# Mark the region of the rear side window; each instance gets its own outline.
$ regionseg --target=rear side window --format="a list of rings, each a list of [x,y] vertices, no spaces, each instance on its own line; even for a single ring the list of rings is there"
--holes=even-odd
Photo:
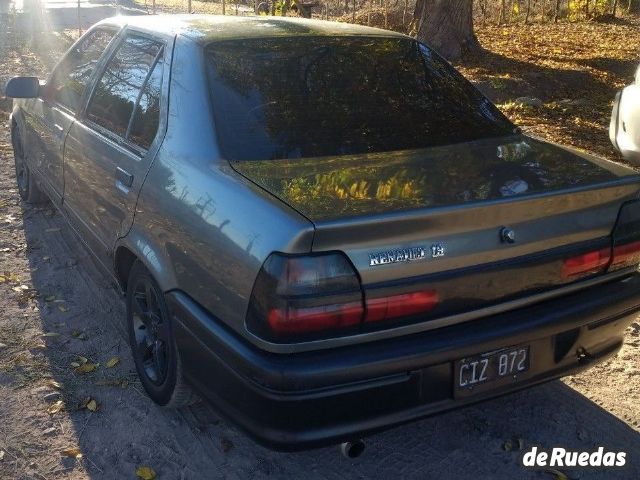
[[[48,90],[53,101],[75,112],[80,106],[80,100],[100,58],[115,35],[117,31],[109,29],[99,29],[90,33],[75,47],[66,55],[53,74],[48,85]]]
[[[160,101],[162,82],[162,60],[159,59],[152,71],[143,89],[132,120],[129,138],[132,142],[146,149],[148,149],[154,139],[158,129],[160,113]]]
[[[128,139],[144,148],[148,148],[157,130],[159,114],[159,104],[162,74],[162,46],[160,42],[143,37],[132,35],[125,39],[108,63],[102,76],[98,82],[87,110],[87,119],[123,138]]]
[[[207,46],[211,95],[220,147],[228,160],[256,160],[357,154],[423,148],[511,134],[514,127],[496,108],[451,66],[427,47],[411,39],[383,37],[297,37],[215,42]]]

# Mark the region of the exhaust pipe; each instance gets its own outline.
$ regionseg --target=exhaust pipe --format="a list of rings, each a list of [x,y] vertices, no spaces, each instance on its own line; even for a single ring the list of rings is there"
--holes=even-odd
[[[343,442],[340,446],[340,451],[343,456],[350,459],[354,459],[358,457],[363,453],[365,448],[365,444],[363,440],[359,439],[354,441],[348,442]]]

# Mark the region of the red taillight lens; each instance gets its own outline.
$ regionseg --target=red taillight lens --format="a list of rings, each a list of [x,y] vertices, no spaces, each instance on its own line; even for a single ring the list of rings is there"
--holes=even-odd
[[[396,318],[405,317],[427,312],[431,310],[437,305],[439,300],[438,294],[434,289],[417,292],[386,297],[369,299],[366,302],[366,311],[365,322],[371,322],[382,321]]]
[[[621,208],[613,232],[613,252],[611,265],[609,271],[617,270],[640,264],[640,200],[627,201]]]
[[[252,294],[247,320],[248,329],[267,339],[279,341],[294,337],[316,335],[337,329],[344,329],[357,326],[361,323],[364,313],[363,296],[359,279],[353,266],[343,254],[335,252],[325,254],[294,256],[274,253],[268,258],[257,277]]]
[[[639,264],[640,262],[640,241],[633,242],[622,245],[618,245],[613,248],[613,257],[611,265],[611,269],[618,269]]]
[[[282,334],[298,334],[314,332],[357,325],[362,321],[363,308],[361,302],[350,302],[352,303],[333,305],[325,305],[317,307],[294,308],[296,307],[275,308],[271,309],[268,315],[268,322],[272,331]]]
[[[608,247],[598,250],[589,252],[565,259],[562,266],[562,278],[567,279],[574,279],[604,271],[608,265],[611,259],[611,249]]]

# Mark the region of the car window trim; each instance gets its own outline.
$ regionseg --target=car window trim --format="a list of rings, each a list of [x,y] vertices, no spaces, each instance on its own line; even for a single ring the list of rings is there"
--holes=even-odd
[[[77,119],[86,106],[86,95],[88,91],[92,90],[96,80],[96,74],[101,68],[105,58],[110,55],[110,51],[112,50],[114,45],[119,43],[119,35],[123,29],[114,25],[97,25],[88,31],[72,44],[62,57],[56,64],[47,78],[45,82],[45,88],[53,79],[63,63],[69,56],[74,49],[87,37],[92,34],[99,31],[113,32],[113,37],[109,42],[107,46],[98,59],[95,70],[92,73],[80,97],[78,107],[75,111],[67,106],[53,99],[48,95],[42,96],[42,100],[49,106],[53,108],[57,108]]]
[[[167,43],[166,39],[136,29],[125,27],[118,33],[119,39],[110,50],[107,59],[101,62],[95,72],[99,71],[99,75],[92,77],[92,83],[90,91],[82,106],[81,113],[77,116],[77,120],[81,121],[88,128],[123,147],[128,149],[142,157],[150,150],[146,149],[111,131],[89,119],[87,115],[88,108],[94,96],[98,84],[111,60],[128,36],[136,36],[143,37],[156,42],[160,45],[160,50],[152,65],[154,66],[160,57],[158,55],[163,55],[162,59],[166,62],[166,49]],[[128,124],[130,123],[137,108],[137,102],[132,111]],[[161,93],[160,104],[160,112],[162,117],[162,110],[163,96]],[[145,85],[149,76],[149,72],[142,85],[141,92]],[[163,68],[163,74],[162,78],[164,84],[165,78],[165,69]],[[127,128],[126,135],[130,132]],[[138,102],[141,95],[138,95]],[[159,131],[156,134],[156,138]]]
[[[88,129],[120,147],[125,149],[141,158],[147,153],[147,150],[129,141],[121,136],[94,122],[86,118],[86,122],[82,122]]]
[[[125,139],[129,140],[130,135],[132,126],[138,109],[139,109],[139,103],[142,97],[143,92],[148,84],[150,78],[159,62],[161,56],[164,56],[164,45],[162,45],[160,49],[156,55],[144,80],[141,87],[140,91],[137,96],[132,113],[130,117],[125,135]],[[161,82],[163,79],[163,75],[161,75]],[[164,71],[160,73],[164,74]],[[162,100],[160,97],[160,103]],[[159,90],[162,91],[162,88]],[[157,136],[157,130],[156,133]]]

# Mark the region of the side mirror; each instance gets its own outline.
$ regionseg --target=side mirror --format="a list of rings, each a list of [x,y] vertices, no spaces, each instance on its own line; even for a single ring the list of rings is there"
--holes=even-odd
[[[5,92],[6,97],[13,98],[38,98],[40,91],[40,83],[37,77],[14,77],[7,82]]]

